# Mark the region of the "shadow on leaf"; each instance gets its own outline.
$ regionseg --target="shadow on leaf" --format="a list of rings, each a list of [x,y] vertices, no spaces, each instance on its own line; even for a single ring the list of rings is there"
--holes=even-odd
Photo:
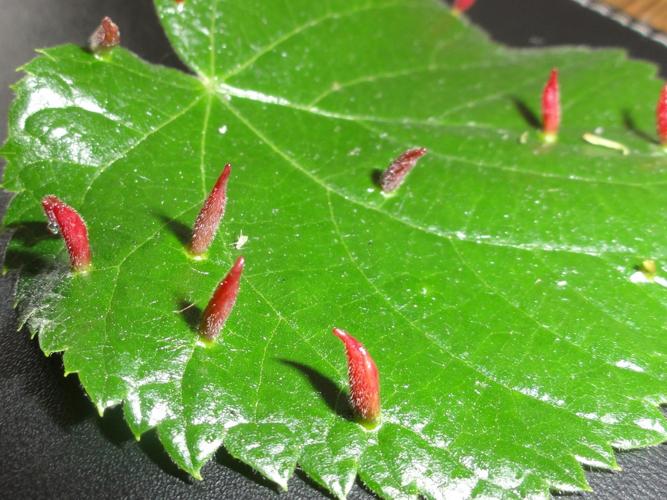
[[[541,129],[541,122],[536,113],[522,100],[515,96],[511,96],[511,100],[517,111],[531,128],[537,129]]]
[[[60,236],[51,232],[48,228],[46,221],[26,221],[19,224],[14,224],[7,227],[12,233],[12,239],[20,242],[23,246],[32,247],[44,240],[51,239],[59,239]]]
[[[198,333],[199,331],[199,326],[203,310],[199,306],[184,298],[177,299],[178,312],[188,326],[193,332]]]
[[[164,214],[158,213],[154,213],[155,217],[159,219],[178,240],[184,246],[188,245],[190,242],[192,232],[192,228],[179,221]]]
[[[40,221],[27,221],[20,224],[12,225],[8,226],[7,234],[12,240],[21,244],[24,249],[18,250],[6,246],[5,264],[6,268],[13,270],[19,270],[27,275],[32,276],[39,274],[46,269],[52,267],[53,264],[48,261],[37,252],[33,252],[25,249],[34,247],[44,240],[48,240],[59,239],[61,236],[51,233],[48,229],[46,222]]]
[[[374,186],[380,189],[382,188],[381,181],[383,170],[379,169],[373,169],[370,176],[371,181]]]
[[[640,139],[648,142],[652,144],[660,144],[657,140],[653,135],[638,127],[630,111],[626,109],[627,110],[623,110],[623,124],[626,129]]]
[[[5,258],[5,266],[11,270],[20,270],[22,274],[29,276],[35,276],[41,273],[48,268],[52,267],[52,264],[35,252],[16,250],[7,250]]]
[[[332,380],[313,368],[304,364],[286,359],[278,358],[279,362],[295,369],[301,373],[309,382],[314,389],[319,392],[322,398],[329,408],[340,416],[350,421],[354,421],[354,413],[349,403],[346,391],[340,389],[336,383]]]

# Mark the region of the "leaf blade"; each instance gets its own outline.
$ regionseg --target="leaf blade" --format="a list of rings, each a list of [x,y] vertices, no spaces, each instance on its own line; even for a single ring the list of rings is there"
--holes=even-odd
[[[355,472],[379,494],[440,496],[444,492],[509,496],[588,487],[577,461],[615,468],[609,442],[623,448],[655,444],[665,439],[664,422],[655,405],[665,400],[665,342],[660,312],[666,301],[656,286],[639,288],[627,279],[638,256],[663,257],[664,245],[660,230],[665,170],[651,146],[631,139],[633,162],[578,143],[581,130],[599,125],[619,135],[618,116],[625,105],[638,112],[644,123],[651,110],[637,101],[656,85],[650,66],[625,61],[617,52],[587,53],[583,51],[513,52],[493,47],[483,36],[453,20],[436,2],[305,3],[292,11],[271,10],[271,27],[255,37],[241,36],[261,24],[261,13],[243,16],[247,3],[225,2],[224,9],[234,25],[208,52],[203,22],[216,23],[211,2],[189,1],[181,14],[172,2],[156,2],[173,44],[201,78],[152,67],[121,51],[101,62],[73,47],[53,48],[25,68],[30,76],[19,87],[10,139],[10,187],[26,190],[13,201],[7,222],[23,223],[39,216],[33,200],[51,188],[79,197],[82,211],[88,211],[97,267],[89,281],[65,279],[57,240],[18,239],[11,251],[35,254],[54,272],[24,277],[20,296],[45,353],[65,350],[65,371],[76,372],[99,410],[124,401],[127,420],[136,436],[154,426],[173,460],[196,477],[219,444],[284,487],[298,461],[313,478],[339,496],[345,496]],[[346,381],[339,346],[322,333],[341,318],[365,339],[383,374],[384,425],[377,435],[366,435],[340,407]],[[183,312],[203,304],[236,253],[231,247],[239,233],[248,234],[248,274],[223,342],[208,350],[199,345]],[[541,85],[542,73],[556,63],[573,90],[565,102],[567,125],[557,147],[547,151],[512,140],[527,128],[511,98],[527,102]],[[231,210],[207,262],[191,263],[183,253],[183,235],[223,162],[240,162],[230,187]],[[384,199],[371,189],[371,170],[382,168],[404,149],[423,144],[431,151],[396,197]],[[364,40],[364,66],[343,35],[351,33]],[[334,402],[302,367],[317,370]],[[27,106],[44,87],[57,97]],[[63,148],[58,126],[79,150]],[[74,77],[75,94],[61,83],[62,74]],[[29,301],[34,288],[47,288],[46,298]],[[222,56],[222,44],[236,37],[238,45]],[[109,100],[110,91],[130,88],[133,93]],[[612,81],[596,79],[600,70],[614,71]],[[385,54],[389,38],[401,49],[395,54]],[[599,214],[584,201],[595,195]],[[652,239],[634,237],[637,226]],[[335,447],[321,439],[334,432]],[[294,68],[292,57],[309,64]],[[156,115],[144,122],[146,107]]]

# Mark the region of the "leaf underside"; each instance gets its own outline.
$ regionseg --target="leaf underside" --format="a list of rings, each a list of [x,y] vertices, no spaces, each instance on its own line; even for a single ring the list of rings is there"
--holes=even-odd
[[[154,427],[171,458],[194,477],[220,446],[284,488],[296,465],[339,498],[345,496],[357,477],[383,497],[517,497],[588,488],[580,463],[617,469],[612,449],[649,446],[666,440],[665,422],[657,405],[667,401],[665,313],[667,300],[660,264],[667,261],[667,157],[651,139],[653,107],[660,85],[652,66],[628,60],[622,52],[572,49],[516,51],[497,46],[435,0],[186,0],[155,0],[171,44],[195,75],[148,64],[120,47],[99,58],[72,44],[45,50],[25,67],[10,114],[5,187],[16,192],[4,222],[17,230],[7,253],[7,266],[22,269],[16,297],[20,313],[46,354],[62,351],[66,373],[75,373],[99,411],[122,402],[127,421],[136,437]],[[368,433],[349,416],[344,350],[329,329],[336,324],[364,342],[379,367],[382,385],[382,426]],[[84,215],[92,239],[94,270],[87,276],[69,274],[63,241],[48,234],[38,200],[54,192]],[[227,161],[233,164],[227,213],[207,260],[193,261],[183,247],[203,199]],[[214,288],[241,252],[247,262],[238,302],[216,345],[199,344],[193,327]],[[564,121],[558,144],[544,147],[533,122],[540,91],[551,67],[560,68]],[[383,197],[372,179],[400,153],[417,145],[430,150],[395,196]],[[584,143],[581,134],[594,131],[630,147],[630,155]],[[658,280],[639,279],[634,267],[648,257],[658,262]],[[241,233],[250,238],[240,251],[234,245]]]

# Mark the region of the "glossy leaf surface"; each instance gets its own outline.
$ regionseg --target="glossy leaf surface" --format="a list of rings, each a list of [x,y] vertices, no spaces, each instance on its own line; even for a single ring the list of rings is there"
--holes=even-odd
[[[99,411],[122,402],[127,421],[137,437],[154,426],[173,461],[195,476],[220,445],[283,487],[298,464],[311,478],[342,498],[357,477],[381,496],[463,497],[545,495],[552,489],[574,490],[588,487],[580,463],[615,469],[613,449],[659,444],[667,435],[658,404],[667,400],[666,281],[667,158],[651,136],[660,84],[651,65],[627,60],[621,52],[577,50],[515,51],[496,46],[436,0],[185,0],[156,0],[158,11],[173,46],[195,75],[147,64],[119,47],[100,58],[72,45],[45,50],[25,68],[11,113],[5,186],[16,193],[4,222],[17,230],[6,257],[9,267],[22,267],[18,293],[19,312],[47,354],[64,350],[65,371],[76,374]],[[373,355],[381,376],[382,425],[371,433],[353,421],[346,400],[346,362],[331,326],[349,330]],[[69,276],[63,242],[48,233],[38,200],[52,192],[77,209],[88,225],[95,266],[88,275]],[[238,300],[216,344],[210,348],[196,340],[200,312],[237,256],[240,233],[249,237],[242,250],[247,261]],[[191,260],[186,251],[192,223],[224,164],[234,165],[225,217],[206,260]],[[560,69],[563,120],[557,145],[543,146],[536,117],[543,83],[552,67]],[[373,181],[399,154],[416,146],[429,151],[394,196],[384,197]],[[584,143],[581,134],[592,131],[629,146],[630,155]],[[648,258],[658,262],[657,276],[650,280],[633,268]]]

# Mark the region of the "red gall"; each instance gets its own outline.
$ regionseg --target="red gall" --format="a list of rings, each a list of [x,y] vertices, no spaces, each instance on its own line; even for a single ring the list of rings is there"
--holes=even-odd
[[[241,276],[244,268],[244,257],[238,257],[231,269],[218,286],[202,315],[199,331],[202,336],[209,340],[213,340],[219,335],[235,304],[238,294]]]
[[[42,206],[49,222],[49,227],[57,230],[63,237],[69,254],[72,270],[80,272],[85,272],[91,267],[91,254],[87,228],[85,222],[75,209],[64,203],[57,197],[53,195],[47,195],[42,200]]]
[[[463,13],[468,10],[475,4],[476,0],[455,0],[452,8],[454,13],[458,15]]]
[[[194,224],[190,248],[191,253],[197,256],[204,254],[213,242],[221,220],[225,212],[227,197],[226,193],[228,180],[231,172],[231,165],[227,164],[224,168],[198,215]]]
[[[120,44],[120,32],[118,26],[108,17],[104,17],[98,27],[89,38],[89,45],[92,52],[96,53],[110,49]]]
[[[380,390],[378,370],[371,356],[362,344],[346,332],[334,327],[333,332],[344,344],[347,356],[351,406],[364,423],[373,424],[377,422],[381,414],[380,401]]]
[[[418,160],[427,153],[427,149],[423,148],[414,148],[406,151],[393,161],[391,165],[380,175],[380,187],[384,193],[391,193],[400,187],[409,173],[416,165]]]
[[[667,83],[662,88],[659,97],[656,109],[656,123],[659,140],[663,147],[667,147]]]
[[[544,138],[546,142],[551,143],[556,141],[559,129],[561,118],[560,95],[557,69],[552,69],[548,80],[544,88],[542,95],[542,113]]]

